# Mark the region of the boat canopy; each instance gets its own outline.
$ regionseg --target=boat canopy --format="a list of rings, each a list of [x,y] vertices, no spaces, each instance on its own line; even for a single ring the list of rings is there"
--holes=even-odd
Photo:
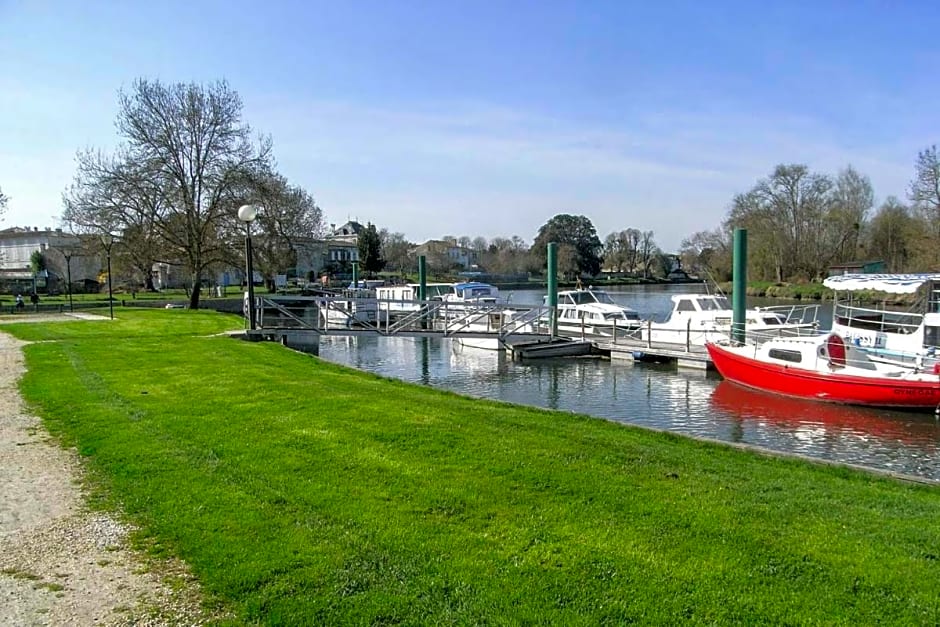
[[[918,274],[851,274],[837,275],[826,278],[823,282],[824,286],[837,291],[848,291],[869,290],[880,291],[895,294],[904,294],[916,292],[918,288],[926,282],[933,281],[940,283],[940,274],[932,273],[920,273]]]

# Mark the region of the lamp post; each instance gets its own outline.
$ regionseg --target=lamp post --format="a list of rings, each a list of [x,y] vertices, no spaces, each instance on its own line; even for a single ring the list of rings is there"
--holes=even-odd
[[[70,264],[71,258],[77,253],[71,248],[62,248],[60,251],[66,261],[67,267],[67,289],[70,312],[74,311],[72,295],[72,286],[70,268]]]
[[[108,284],[108,295],[110,319],[114,319],[113,310],[113,301],[111,261],[111,251],[114,241],[114,236],[110,233],[105,232],[101,237],[101,240],[106,252],[107,262]]]
[[[238,219],[246,224],[246,240],[245,245],[246,267],[248,299],[248,314],[249,330],[252,332],[255,328],[256,315],[254,303],[253,275],[253,267],[251,237],[251,223],[256,219],[258,211],[257,207],[253,205],[244,205],[239,208],[237,213]]]

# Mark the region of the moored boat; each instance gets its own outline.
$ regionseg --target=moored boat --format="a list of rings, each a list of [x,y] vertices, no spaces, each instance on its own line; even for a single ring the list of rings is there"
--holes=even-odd
[[[383,319],[400,315],[413,313],[421,310],[421,302],[417,299],[420,287],[416,282],[400,285],[383,286],[376,288],[376,297],[378,301],[378,307]],[[430,301],[441,300],[453,291],[454,283],[427,283],[426,288],[426,299]]]
[[[842,339],[837,333],[809,337],[773,338],[758,344],[733,345],[727,342],[708,342],[706,347],[715,367],[724,378],[738,384],[764,391],[821,401],[868,406],[913,409],[936,409],[940,403],[940,368],[934,368],[926,373],[873,360],[868,353]]]
[[[640,329],[640,339],[654,343],[704,346],[706,342],[730,339],[733,316],[733,309],[727,297],[720,295],[691,293],[687,294],[676,294],[671,297],[672,309],[666,320],[662,322],[647,321]],[[815,304],[777,307],[753,308],[745,310],[745,328],[748,339],[757,341],[778,336],[794,336],[815,332],[817,325],[816,317],[818,308]]]
[[[616,303],[606,291],[590,287],[558,292],[557,327],[559,333],[567,335],[592,335],[612,338],[615,332],[627,333],[639,329],[641,322],[639,314],[632,308]],[[547,305],[547,295],[545,299]]]
[[[846,340],[871,353],[874,358],[909,366],[921,366],[924,360],[935,361],[940,348],[940,274],[921,273],[917,274],[854,274],[836,275],[825,279],[822,284],[834,291],[832,329]],[[869,305],[860,298],[860,292],[877,292],[896,295],[910,294],[915,296],[914,303],[904,310]]]

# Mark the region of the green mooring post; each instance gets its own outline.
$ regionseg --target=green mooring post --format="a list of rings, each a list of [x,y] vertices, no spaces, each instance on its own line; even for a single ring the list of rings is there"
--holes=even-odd
[[[352,262],[352,288],[358,288],[358,262]]]
[[[419,279],[418,300],[422,301],[426,300],[427,292],[427,280],[426,257],[427,256],[421,255],[418,258],[418,269]]]
[[[558,296],[557,281],[557,244],[553,242],[547,244],[547,283],[550,329],[550,334],[553,339],[557,334],[557,300]]]
[[[741,344],[745,343],[746,329],[746,321],[745,312],[746,308],[747,264],[747,230],[739,228],[734,230],[733,255],[733,278],[732,287],[733,291],[732,298],[733,315],[732,332],[732,341]]]
[[[426,311],[426,305],[424,302],[427,297],[427,277],[426,256],[420,255],[418,258],[418,272],[419,276],[418,295],[418,299],[421,303],[422,312],[421,321],[421,327],[426,329],[427,325]]]

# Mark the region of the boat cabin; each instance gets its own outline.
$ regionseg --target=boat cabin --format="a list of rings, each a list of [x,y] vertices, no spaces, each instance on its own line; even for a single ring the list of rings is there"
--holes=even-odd
[[[467,282],[454,285],[451,293],[445,297],[445,300],[451,300],[460,302],[483,303],[495,303],[499,296],[499,290],[494,286],[486,283],[478,282]]]
[[[672,296],[673,308],[668,320],[708,320],[720,325],[731,325],[733,318],[733,308],[727,297],[718,295],[702,294],[681,294]],[[774,326],[787,324],[787,318],[778,312],[758,309],[747,309],[745,313],[745,324],[749,326]]]

